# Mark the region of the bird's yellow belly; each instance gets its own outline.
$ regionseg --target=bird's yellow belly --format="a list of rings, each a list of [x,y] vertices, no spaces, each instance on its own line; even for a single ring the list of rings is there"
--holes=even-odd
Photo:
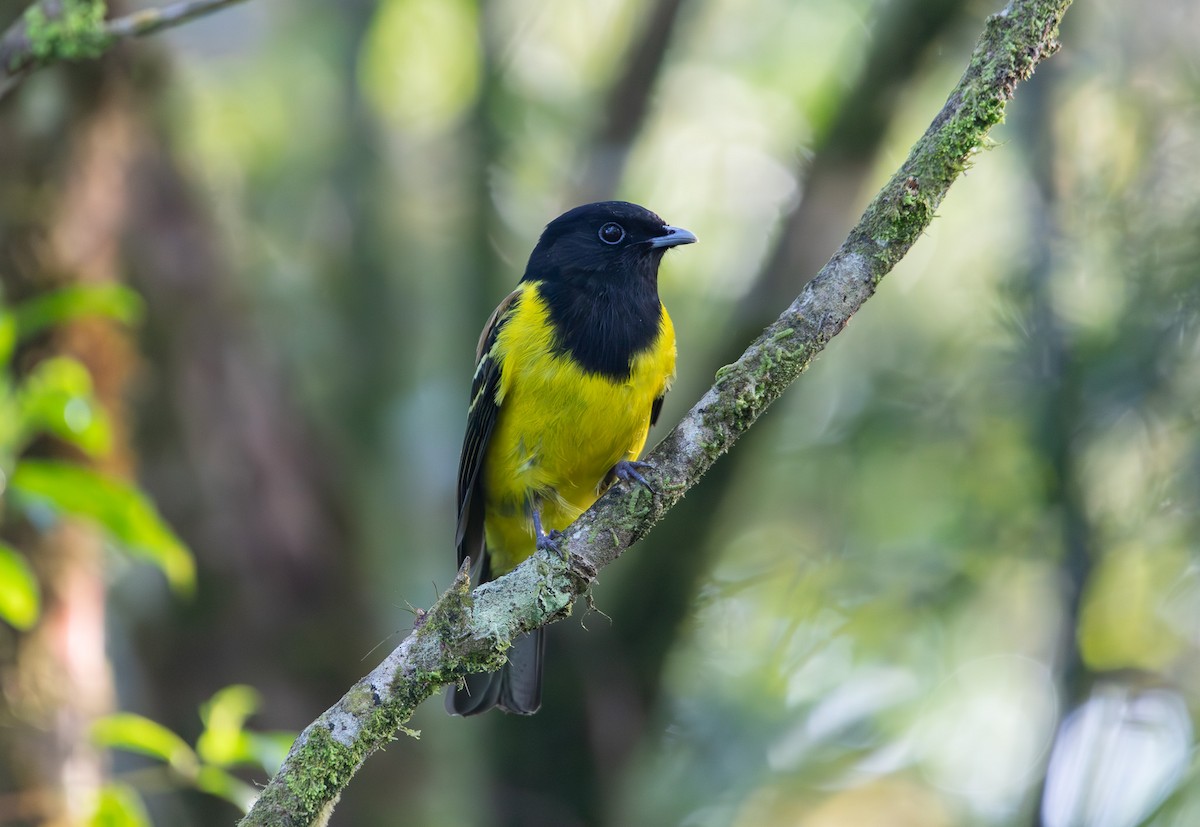
[[[516,329],[523,322],[537,328],[537,314],[545,312],[539,301],[525,301],[523,311],[506,326],[497,345],[508,350],[503,361],[509,370],[501,379],[497,420],[484,461],[484,488],[487,500],[485,534],[493,574],[504,574],[533,553],[535,546],[531,509],[538,508],[544,531],[562,530],[597,500],[607,474],[618,461],[636,459],[645,444],[653,401],[665,392],[674,374],[675,352],[674,332],[665,310],[658,340],[633,358],[629,379],[622,381],[584,372],[565,356],[555,354],[543,342]]]

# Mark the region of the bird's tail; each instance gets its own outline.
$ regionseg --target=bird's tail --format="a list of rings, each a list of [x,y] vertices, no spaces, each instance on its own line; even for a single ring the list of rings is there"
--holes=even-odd
[[[466,716],[478,714],[495,707],[512,714],[533,715],[541,706],[544,644],[544,629],[538,629],[516,638],[509,650],[507,664],[499,672],[470,674],[466,677],[465,686],[453,688],[447,697],[446,708],[452,714]]]

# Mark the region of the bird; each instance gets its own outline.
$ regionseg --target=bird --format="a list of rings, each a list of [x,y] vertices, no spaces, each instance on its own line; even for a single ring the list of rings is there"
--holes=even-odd
[[[614,481],[650,486],[641,472],[650,466],[637,460],[675,376],[676,342],[672,322],[658,295],[658,270],[666,250],[698,240],[692,232],[670,225],[649,209],[625,201],[606,201],[577,206],[551,221],[542,232],[516,289],[503,299],[487,321],[479,339],[458,476],[456,542],[459,567],[469,558],[478,566],[478,582],[490,581],[512,570],[587,509]],[[517,637],[508,649],[506,665],[496,673],[470,674],[446,696],[449,713],[468,717],[496,707],[511,714],[531,715],[541,708],[544,628]]]

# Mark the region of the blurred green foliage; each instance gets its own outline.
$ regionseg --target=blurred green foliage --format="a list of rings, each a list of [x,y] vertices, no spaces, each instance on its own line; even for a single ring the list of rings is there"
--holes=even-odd
[[[142,319],[144,312],[144,303],[138,293],[127,286],[115,284],[65,286],[27,299],[11,309],[18,337],[28,338],[44,331],[50,327],[88,316],[104,317],[128,325],[134,325]]]
[[[103,27],[107,6],[105,0],[65,0],[49,15],[41,3],[35,3],[27,8],[23,16],[32,51],[37,60],[48,61],[58,59],[75,60],[100,56],[111,42]]]
[[[55,514],[91,520],[103,529],[120,548],[130,555],[144,559],[161,569],[172,588],[187,594],[194,586],[194,567],[190,553],[161,519],[152,505],[141,492],[132,486],[75,464],[54,461],[24,460],[18,463],[9,480],[10,495],[27,514],[34,514],[39,506],[46,506]]]
[[[118,548],[152,562],[162,570],[172,587],[185,592],[194,587],[193,558],[137,488],[74,463],[20,458],[23,451],[40,435],[50,435],[94,458],[107,456],[113,442],[107,415],[93,398],[91,378],[84,366],[73,358],[58,356],[40,360],[18,380],[13,374],[12,360],[17,345],[57,325],[88,316],[102,316],[126,323],[136,322],[141,312],[141,300],[130,288],[110,285],[93,287],[77,286],[49,292],[12,307],[0,303],[0,424],[0,491],[4,508],[39,525],[55,515],[92,520],[106,532]],[[19,628],[27,629],[37,620],[38,588],[32,569],[16,549],[0,547],[0,565],[6,574],[0,587],[0,617]]]
[[[19,379],[13,377],[13,360],[17,345],[66,322],[97,315],[128,324],[139,320],[143,305],[135,292],[121,286],[73,287],[51,291],[12,307],[0,304],[0,415],[0,491],[6,516],[19,516],[39,527],[56,518],[87,519],[102,529],[117,549],[150,562],[161,570],[174,590],[188,595],[196,586],[193,556],[164,522],[148,498],[136,487],[76,463],[22,457],[23,452],[38,436],[49,435],[80,450],[86,457],[103,458],[113,447],[108,417],[94,398],[90,374],[78,360],[60,355],[39,360]],[[171,730],[134,713],[118,713],[99,720],[93,726],[93,738],[98,746],[142,753],[165,762],[176,778],[245,810],[256,792],[226,770],[248,764],[259,770],[274,771],[286,752],[292,735],[248,733],[242,726],[259,705],[258,693],[246,686],[233,686],[219,692],[201,709],[205,727],[194,750]],[[20,630],[30,630],[39,619],[40,588],[34,570],[21,552],[0,542],[0,618]],[[152,823],[138,793],[129,785],[114,782],[99,789],[88,823],[108,827],[138,827]]]
[[[479,10],[467,0],[386,0],[377,7],[373,24],[366,36],[359,58],[359,78],[368,100],[386,122],[405,132],[437,135],[452,127],[467,114],[479,94],[482,68],[478,38]]]
[[[17,629],[24,630],[31,628],[38,618],[40,603],[40,592],[36,577],[29,564],[17,550],[4,543],[0,543],[0,619],[4,620]]]
[[[124,784],[111,783],[106,785],[100,790],[94,810],[88,822],[88,827],[147,827],[153,823],[142,801],[134,789]]]
[[[228,802],[244,813],[258,794],[255,789],[232,774],[232,770],[248,767],[259,772],[273,773],[282,761],[294,738],[294,734],[250,732],[244,728],[247,719],[262,704],[258,693],[251,687],[236,685],[219,690],[200,710],[203,726],[194,748],[173,731],[145,717],[132,713],[116,713],[100,719],[92,726],[92,737],[97,746],[137,753],[162,763],[168,772],[171,786],[190,787]],[[134,788],[122,787],[122,802],[140,799]],[[132,824],[149,823],[132,820]]]

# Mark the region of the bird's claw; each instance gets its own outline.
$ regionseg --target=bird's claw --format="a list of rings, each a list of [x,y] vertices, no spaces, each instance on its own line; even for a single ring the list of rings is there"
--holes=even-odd
[[[655,466],[650,462],[622,460],[614,466],[612,472],[616,478],[630,485],[636,483],[643,486],[653,494],[659,493],[640,472],[641,469],[651,469]]]
[[[564,535],[561,531],[553,529],[547,534],[543,529],[539,511],[535,509],[532,513],[532,518],[535,540],[535,547],[537,551],[551,551],[561,558],[564,557],[560,542]]]
[[[539,551],[549,551],[554,553],[560,557],[564,557],[560,542],[565,535],[560,530],[552,530],[548,534],[538,533],[536,541],[536,549]]]

